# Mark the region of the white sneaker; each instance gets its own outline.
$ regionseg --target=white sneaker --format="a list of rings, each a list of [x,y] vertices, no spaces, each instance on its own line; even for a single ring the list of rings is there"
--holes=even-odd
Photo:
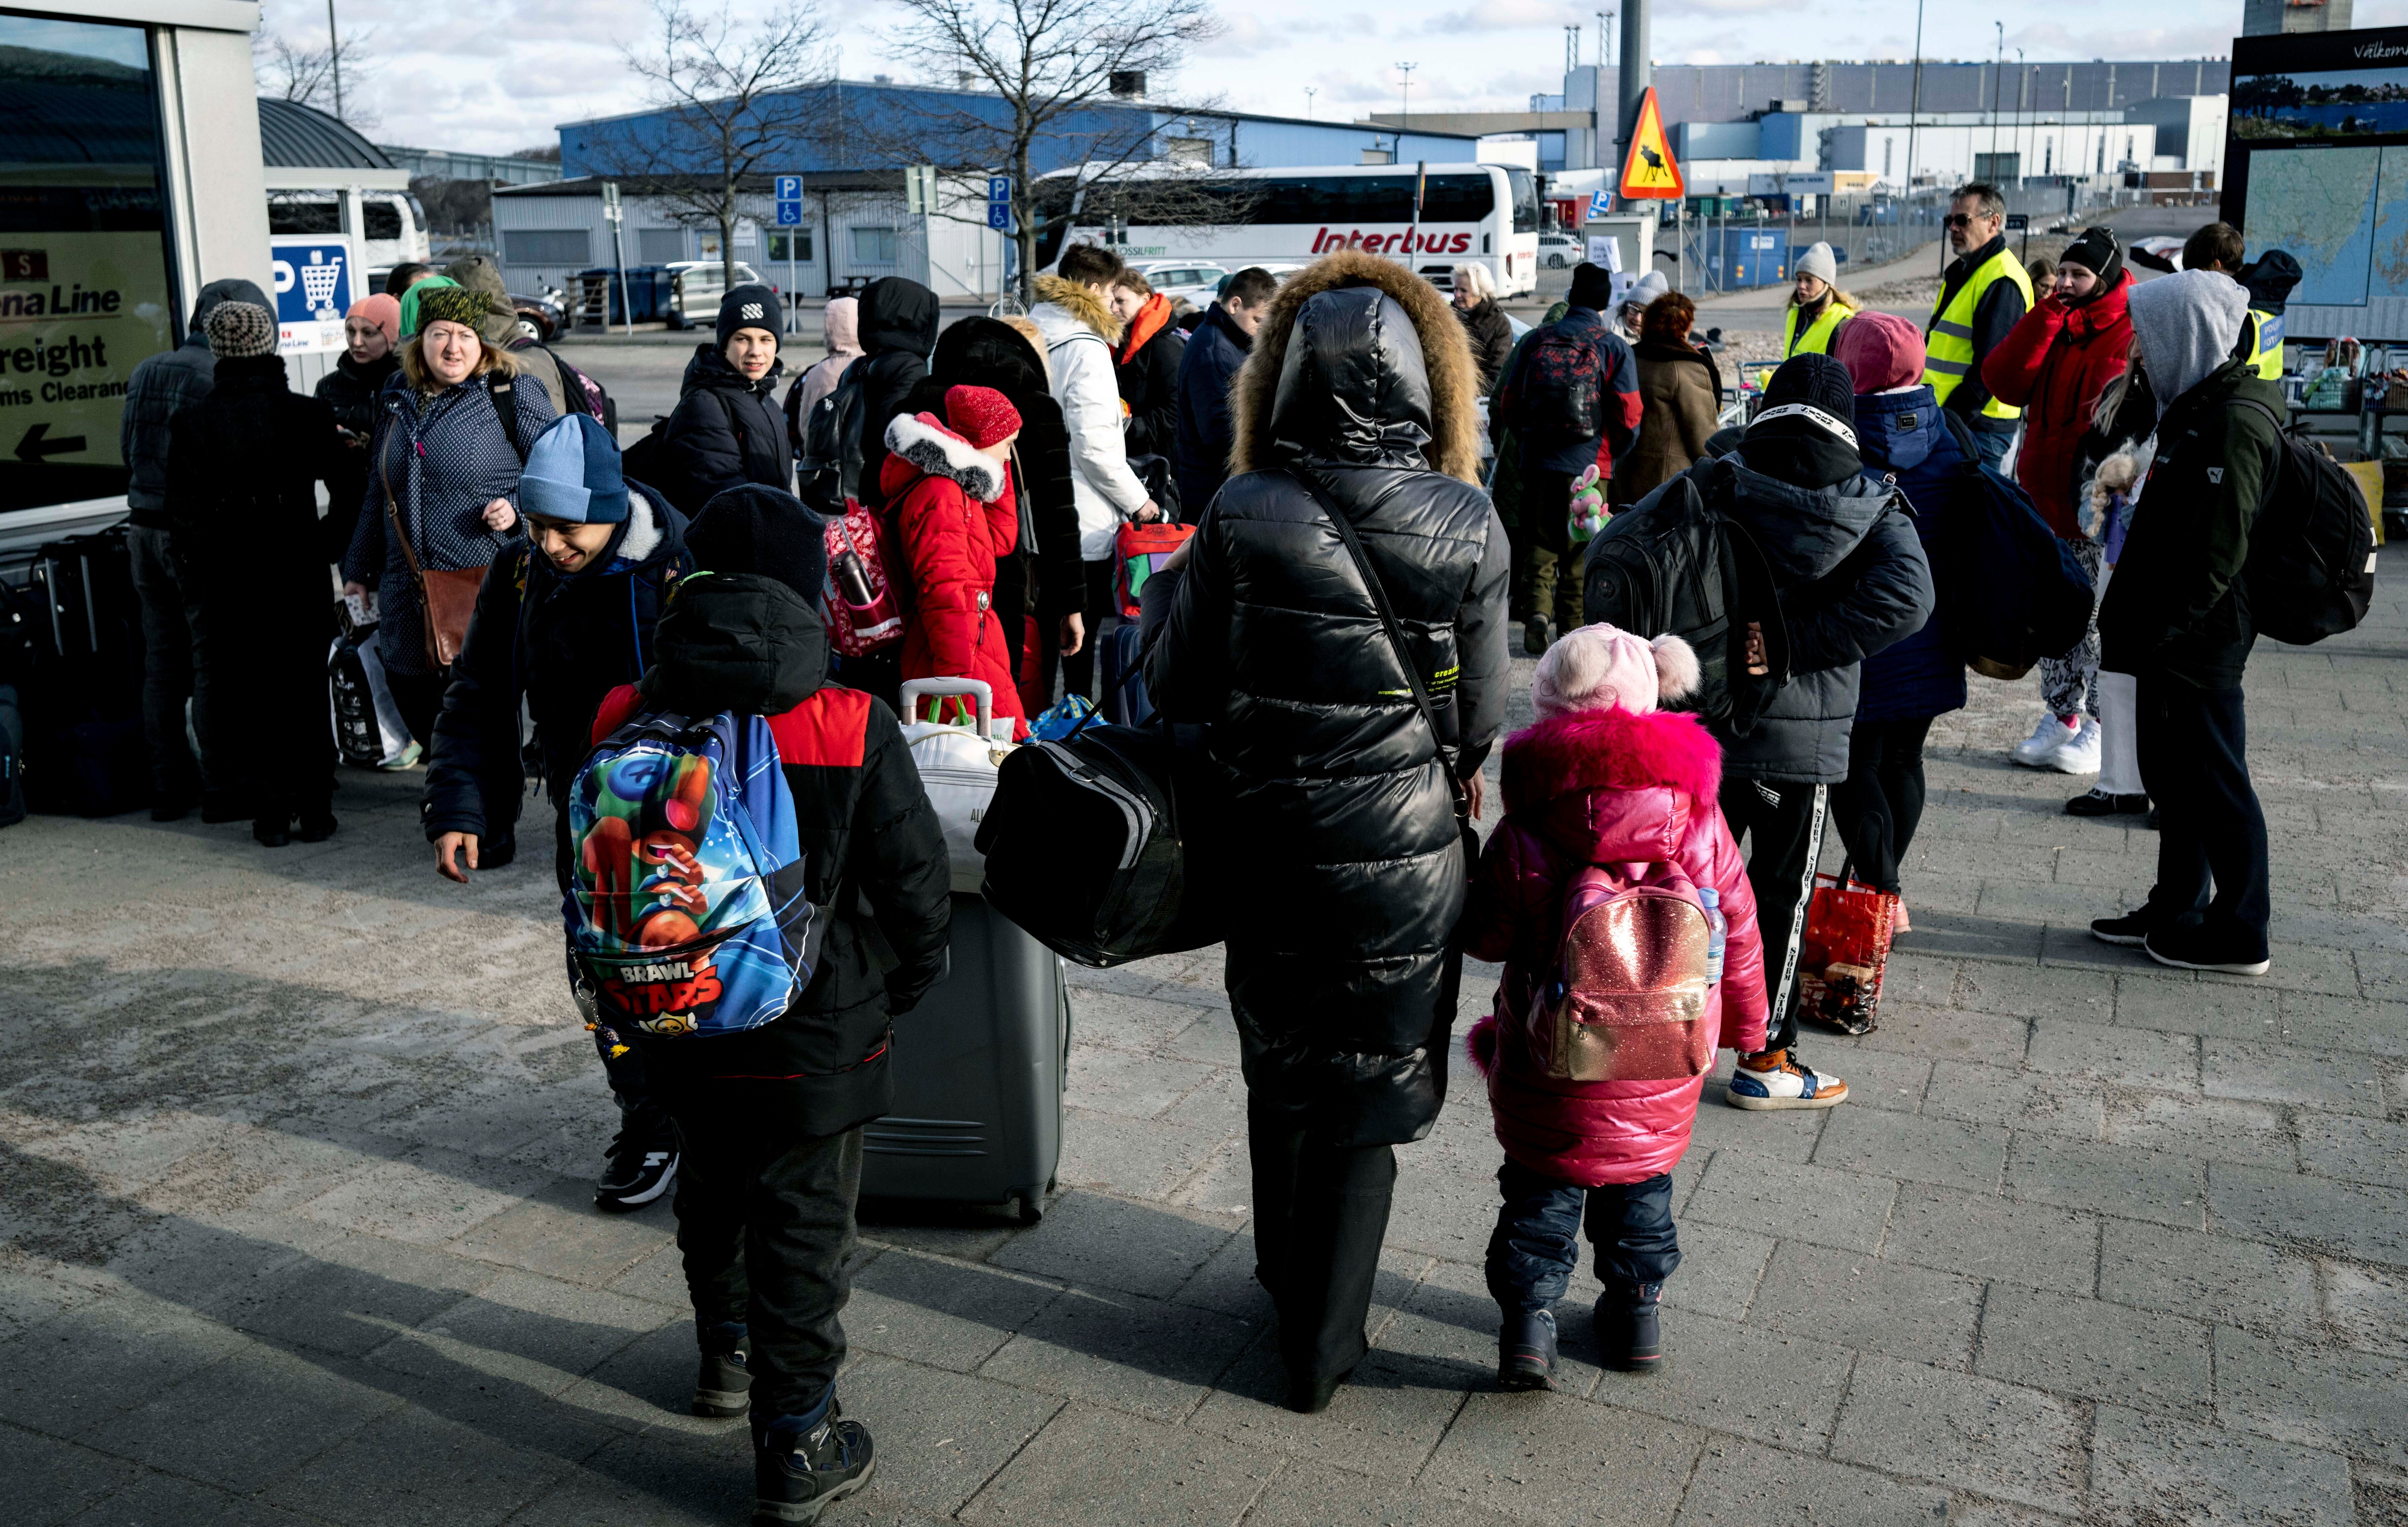
[[[2029,738],[2014,746],[2010,753],[2012,762],[2030,768],[2049,768],[2056,754],[2079,735],[2080,727],[2067,725],[2052,714],[2043,714]],[[2095,756],[2091,770],[2097,767]]]
[[[1784,1049],[1752,1059],[1741,1058],[1727,1084],[1727,1100],[1733,1107],[1754,1111],[1826,1109],[1846,1101],[1848,1086],[1838,1077],[1814,1072],[1797,1060],[1793,1051]]]
[[[2085,714],[2080,720],[2076,734],[2045,761],[2044,767],[2071,774],[2095,774],[2100,770],[2102,746],[2101,731],[2097,721]]]

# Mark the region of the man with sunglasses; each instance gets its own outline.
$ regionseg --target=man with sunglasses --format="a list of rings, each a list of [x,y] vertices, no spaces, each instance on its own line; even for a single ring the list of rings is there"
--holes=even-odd
[[[1942,409],[1962,416],[1985,464],[1995,468],[2004,455],[2018,425],[2021,410],[1999,400],[1982,382],[1983,362],[2032,307],[2032,288],[2023,264],[2008,252],[2003,235],[2005,203],[1998,188],[1977,180],[1956,188],[1945,227],[1954,260],[1948,267],[1926,332],[1927,367],[1924,378]]]

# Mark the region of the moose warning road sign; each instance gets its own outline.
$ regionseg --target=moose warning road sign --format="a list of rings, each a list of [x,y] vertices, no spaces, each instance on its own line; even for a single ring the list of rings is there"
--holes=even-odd
[[[1676,199],[1684,195],[1684,182],[1663,126],[1656,92],[1650,87],[1642,97],[1618,191],[1623,197],[1638,199]]]

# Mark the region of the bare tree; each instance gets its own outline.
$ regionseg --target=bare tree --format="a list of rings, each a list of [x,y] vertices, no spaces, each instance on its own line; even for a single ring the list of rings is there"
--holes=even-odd
[[[339,48],[297,46],[284,36],[263,31],[252,35],[254,70],[264,90],[279,98],[322,110],[357,129],[372,130],[380,123],[377,114],[360,106],[359,87],[367,80],[376,57],[367,45],[370,34],[363,32],[340,41]],[[338,65],[345,84],[338,99],[336,85]]]
[[[1052,223],[1069,215],[1069,195],[1039,195],[1036,166],[1040,159],[1082,166],[1082,181],[1107,178],[1128,166],[1166,159],[1166,131],[1154,121],[1157,113],[1195,108],[1122,107],[1114,87],[1168,76],[1179,67],[1188,48],[1217,36],[1222,26],[1205,0],[894,0],[906,18],[888,38],[895,56],[916,58],[942,88],[907,95],[875,118],[844,118],[842,130],[860,146],[874,146],[880,157],[934,164],[946,170],[1005,174],[1011,180],[1021,299],[1029,300],[1039,237]],[[1125,182],[1120,196],[1163,202],[1197,178],[1159,174]]]
[[[735,285],[735,232],[749,191],[757,199],[760,180],[816,137],[817,118],[807,88],[824,79],[825,30],[810,0],[788,0],[741,24],[724,5],[714,14],[699,12],[685,0],[654,0],[654,32],[643,46],[625,50],[626,64],[645,83],[655,112],[598,126],[588,146],[596,171],[622,181],[628,193],[662,203],[681,222],[717,226],[724,282]]]

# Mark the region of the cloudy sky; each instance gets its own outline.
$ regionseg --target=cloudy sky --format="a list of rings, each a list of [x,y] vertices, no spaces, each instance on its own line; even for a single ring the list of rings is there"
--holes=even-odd
[[[1169,91],[1242,109],[1344,118],[1397,107],[1400,62],[1412,62],[1412,103],[1433,109],[1521,108],[1530,94],[1559,89],[1567,24],[1583,24],[1583,62],[1595,60],[1598,4],[1542,0],[1220,0],[1226,36],[1199,50]],[[374,60],[346,92],[375,113],[377,140],[474,151],[506,151],[554,141],[557,122],[638,108],[645,103],[620,52],[645,32],[649,0],[414,0],[408,7],[337,0],[347,36],[357,25]],[[1995,45],[1994,19],[2006,22],[2005,48],[2037,61],[2225,57],[2242,0],[1931,0],[1924,21],[1927,57],[1988,60]],[[1914,0],[1683,0],[1656,7],[1652,51],[1657,63],[1909,58],[1914,47]],[[896,13],[884,0],[824,0],[845,76],[920,76],[923,62],[899,55],[885,37]],[[322,45],[326,15],[320,0],[266,0],[267,28],[300,44]],[[2408,0],[2358,0],[2354,19],[2359,27],[2408,24]]]

